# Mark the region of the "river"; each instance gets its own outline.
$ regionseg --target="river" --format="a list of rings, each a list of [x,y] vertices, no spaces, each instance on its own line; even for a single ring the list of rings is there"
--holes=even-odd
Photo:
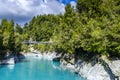
[[[59,68],[59,63],[53,62],[49,60],[43,60],[43,59],[28,57],[30,58],[27,58],[24,60],[20,62],[15,64],[16,65],[0,65],[0,80],[84,80],[83,78],[78,75],[74,73],[69,71],[70,70],[66,70],[60,67]]]

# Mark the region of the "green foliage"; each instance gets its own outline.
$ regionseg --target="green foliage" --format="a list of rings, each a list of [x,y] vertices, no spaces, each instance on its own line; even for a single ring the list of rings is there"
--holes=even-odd
[[[83,0],[78,0],[77,5],[77,10],[79,14],[79,15],[81,18],[83,14],[84,16],[88,18],[87,19],[83,18],[80,19],[86,23],[82,25],[85,26],[82,30],[85,30],[82,32],[86,34],[81,36],[83,36],[83,40],[81,40],[81,44],[80,44],[83,49],[89,52],[93,52],[93,53],[101,55],[105,54],[110,56],[111,57],[120,57],[120,54],[118,48],[119,50],[119,44],[120,46],[119,41],[120,37],[118,35],[120,34],[119,31],[120,33],[119,26],[119,22],[120,18],[119,20],[120,14],[118,13],[117,13],[120,9],[117,8],[120,6],[119,1],[113,0],[105,0],[107,1],[102,0],[98,1],[100,0],[87,1]]]
[[[9,39],[8,44],[10,51],[15,51],[15,41],[14,28],[14,20],[11,20],[8,27],[9,35],[10,38]]]
[[[62,16],[61,14],[57,15],[47,14],[49,15],[40,15],[33,17],[31,21],[30,22],[25,24],[23,28],[21,28],[17,23],[15,31],[17,33],[14,33],[14,21],[12,20],[9,22],[5,19],[2,20],[0,27],[0,41],[1,39],[0,45],[3,45],[0,48],[6,48],[4,49],[14,50],[14,48],[18,51],[23,50],[27,50],[28,45],[23,45],[22,46],[21,41],[25,41],[30,39],[31,38],[35,41],[50,41],[50,40],[54,43],[50,44],[44,44],[34,45],[34,48],[37,49],[41,50],[42,52],[47,51],[57,51],[61,53],[65,53],[78,55],[82,58],[90,58],[94,56],[95,55],[106,55],[112,57],[120,57],[120,8],[120,1],[118,0],[94,0],[90,1],[86,0],[77,0],[76,11],[69,3],[65,8],[65,12]],[[11,45],[15,45],[12,48]]]
[[[23,30],[19,24],[16,24],[15,31],[16,32],[20,34],[24,33],[23,32]]]
[[[1,42],[3,45],[4,50],[5,49],[9,49],[10,51],[14,51],[14,44],[15,46],[14,41],[14,22],[12,19],[9,23],[6,19],[3,19],[1,23],[2,37],[2,42]]]
[[[7,54],[5,53],[10,51],[14,53],[21,51],[20,47],[21,49],[21,38],[19,34],[17,33],[16,35],[14,28],[14,20],[12,20],[9,22],[8,23],[7,19],[3,19],[1,22],[0,27],[0,48],[1,54],[0,54],[3,58],[4,56],[3,55]]]
[[[60,52],[61,53],[78,54],[84,57],[84,58],[87,57],[97,55],[109,55],[110,57],[115,56],[119,57],[120,55],[120,35],[119,37],[120,31],[120,23],[119,25],[120,19],[120,6],[119,1],[115,0],[95,0],[91,1],[83,0],[78,0],[77,3],[76,8],[76,12],[74,9],[70,4],[66,5],[64,15],[40,15],[36,17],[33,17],[33,18],[28,25],[23,28],[23,32],[24,34],[27,29],[27,34],[22,35],[24,36],[26,35],[29,40],[30,36],[33,40],[40,41],[47,41],[52,40],[53,44],[51,45],[40,45],[36,46],[36,48],[42,50],[40,51],[53,50]]]
[[[2,31],[2,27],[0,25],[0,51],[3,47],[3,42],[2,44],[3,40],[3,36]]]
[[[18,33],[16,33],[15,36],[15,47],[14,45],[15,49],[15,52],[20,52],[22,49],[22,39],[20,34]]]

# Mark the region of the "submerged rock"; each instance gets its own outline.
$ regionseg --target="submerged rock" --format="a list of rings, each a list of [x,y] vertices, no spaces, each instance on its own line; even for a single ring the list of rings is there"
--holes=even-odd
[[[17,56],[14,56],[14,62],[17,63],[19,62],[19,60]]]
[[[56,57],[52,59],[54,60],[52,61],[60,62],[61,57]]]

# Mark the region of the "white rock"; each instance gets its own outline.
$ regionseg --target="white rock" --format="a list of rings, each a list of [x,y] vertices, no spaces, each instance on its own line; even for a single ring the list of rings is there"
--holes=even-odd
[[[15,64],[14,59],[15,58],[9,58],[11,59],[4,60],[0,63],[3,64],[7,64],[11,65]]]

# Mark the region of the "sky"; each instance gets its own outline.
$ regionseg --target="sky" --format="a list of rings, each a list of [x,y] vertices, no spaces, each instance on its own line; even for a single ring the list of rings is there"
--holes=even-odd
[[[63,14],[65,11],[64,9],[66,4],[68,4],[68,3],[72,5],[73,6],[77,5],[76,4],[76,0],[0,0],[0,22],[3,18],[7,18],[9,20],[14,19],[15,23],[17,23],[21,25],[22,25],[27,22],[29,22],[32,18],[34,16],[45,14],[61,14],[59,13]]]

